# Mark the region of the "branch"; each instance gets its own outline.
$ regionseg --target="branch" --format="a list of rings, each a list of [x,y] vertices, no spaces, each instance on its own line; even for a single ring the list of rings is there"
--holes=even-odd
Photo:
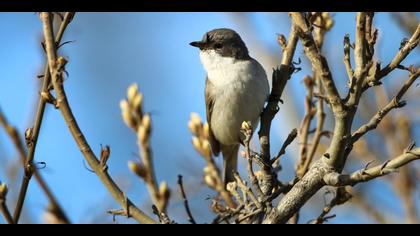
[[[365,80],[368,67],[367,48],[366,34],[371,32],[367,32],[366,25],[366,19],[367,13],[363,12],[358,12],[356,18],[356,34],[354,54],[355,60],[355,70],[351,79],[351,86],[349,90],[349,105],[354,106],[358,104],[360,97],[362,93],[362,86]]]
[[[288,43],[283,49],[281,64],[280,68],[274,70],[272,77],[272,88],[268,102],[261,115],[261,123],[259,133],[258,132],[261,149],[260,153],[262,158],[265,163],[270,163],[270,133],[271,123],[278,111],[278,102],[281,101],[281,97],[284,89],[294,70],[292,64],[293,57],[295,52],[298,39],[297,30],[294,24],[292,24]],[[275,181],[271,169],[266,167],[262,169],[262,182],[261,186],[264,194],[269,195],[273,187]]]
[[[49,66],[47,62],[44,69],[44,77],[40,94],[34,125],[32,129],[32,135],[28,137],[30,141],[28,147],[28,152],[25,159],[26,161],[24,165],[24,174],[19,195],[14,213],[14,221],[18,223],[24,202],[26,197],[26,193],[29,185],[30,180],[34,172],[37,180],[41,187],[47,195],[51,203],[55,206],[57,210],[61,209],[58,203],[55,199],[42,179],[33,167],[33,161],[39,134],[43,118],[45,107],[47,102],[49,102],[42,94],[49,93],[50,79]],[[74,16],[75,12],[67,12],[64,17],[56,36],[53,42],[57,45],[60,43],[65,30],[72,20]],[[63,220],[69,222],[63,211],[64,210],[60,210]],[[19,146],[18,150],[22,148]],[[20,153],[21,156],[23,153]]]
[[[329,105],[330,103],[334,114],[340,113],[344,110],[344,106],[332,77],[328,64],[326,60],[321,54],[317,47],[312,35],[311,31],[305,20],[303,13],[293,12],[289,14],[293,22],[297,27],[298,33],[300,38],[306,55],[311,62],[312,68],[315,74],[320,76],[325,89]]]
[[[351,142],[354,143],[357,141],[368,132],[375,129],[386,115],[392,110],[396,108],[400,108],[406,105],[405,101],[400,101],[403,96],[416,80],[419,77],[420,73],[420,69],[416,69],[418,70],[414,73],[410,74],[409,79],[406,81],[402,87],[394,97],[386,106],[373,116],[369,122],[361,127],[353,133],[351,138]]]
[[[63,75],[60,67],[64,66],[60,62],[57,57],[56,45],[54,44],[51,18],[50,13],[42,12],[40,16],[43,26],[43,30],[45,39],[48,62],[53,86],[56,93],[58,106],[69,129],[80,150],[88,163],[120,206],[130,213],[130,216],[137,220],[140,223],[157,223],[152,219],[134,205],[125,195],[120,189],[109,175],[100,164],[97,158],[93,152],[79,127],[68,102],[63,85]]]
[[[359,183],[368,181],[394,172],[399,168],[415,160],[420,160],[420,148],[416,148],[412,149],[410,148],[401,155],[395,158],[380,165],[367,169],[362,169],[351,174],[350,175],[340,174],[336,172],[330,173],[324,176],[324,180],[327,185],[334,186],[346,186],[348,185],[353,186]]]

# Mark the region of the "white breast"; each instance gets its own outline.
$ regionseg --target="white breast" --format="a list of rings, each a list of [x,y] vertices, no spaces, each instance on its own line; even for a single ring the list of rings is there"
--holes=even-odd
[[[240,128],[243,121],[252,121],[254,129],[258,125],[259,117],[269,93],[269,86],[265,71],[259,63],[254,59],[246,60],[238,60],[228,57],[223,57],[212,50],[200,51],[200,57],[203,65],[207,72],[208,78],[214,87],[210,95],[214,98],[214,103],[211,121],[212,130],[217,140],[223,144],[231,144],[238,143],[240,134]]]

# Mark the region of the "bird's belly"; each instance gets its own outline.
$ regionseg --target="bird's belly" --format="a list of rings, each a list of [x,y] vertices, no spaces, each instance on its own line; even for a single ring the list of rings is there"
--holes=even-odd
[[[211,126],[213,134],[218,141],[224,145],[235,144],[239,143],[242,135],[240,131],[242,122],[245,121],[251,121],[254,130],[258,124],[260,114],[264,106],[265,101],[267,97],[266,91],[258,91],[258,89],[251,90],[250,88],[256,88],[253,86],[249,86],[249,84],[240,83],[236,83],[225,87],[224,89],[219,90],[213,109],[211,120]]]

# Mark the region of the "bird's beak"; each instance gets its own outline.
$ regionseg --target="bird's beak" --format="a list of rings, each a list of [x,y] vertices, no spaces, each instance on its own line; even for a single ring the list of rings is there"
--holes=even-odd
[[[201,41],[193,41],[195,42],[191,42],[190,45],[194,47],[198,47],[199,49],[203,49],[205,47],[206,43]]]

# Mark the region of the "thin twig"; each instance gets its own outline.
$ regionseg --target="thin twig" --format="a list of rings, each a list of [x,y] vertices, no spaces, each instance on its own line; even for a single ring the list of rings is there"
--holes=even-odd
[[[50,14],[51,13],[43,12],[39,15],[43,24],[43,30],[45,39],[48,62],[52,79],[52,83],[57,97],[58,106],[67,125],[73,137],[86,160],[90,166],[95,172],[96,174],[110,192],[116,201],[124,208],[127,206],[127,209],[131,216],[140,223],[157,223],[134,205],[125,195],[116,184],[106,171],[104,171],[98,160],[98,159],[91,149],[88,143],[79,127],[68,102],[63,85],[63,75],[58,64],[56,46],[54,43],[52,25]]]
[[[183,184],[182,177],[181,175],[178,175],[178,184],[180,188],[181,195],[183,199],[185,209],[187,213],[188,217],[188,221],[193,224],[196,224],[196,222],[193,216],[192,215],[189,205],[188,201],[184,188]]]

